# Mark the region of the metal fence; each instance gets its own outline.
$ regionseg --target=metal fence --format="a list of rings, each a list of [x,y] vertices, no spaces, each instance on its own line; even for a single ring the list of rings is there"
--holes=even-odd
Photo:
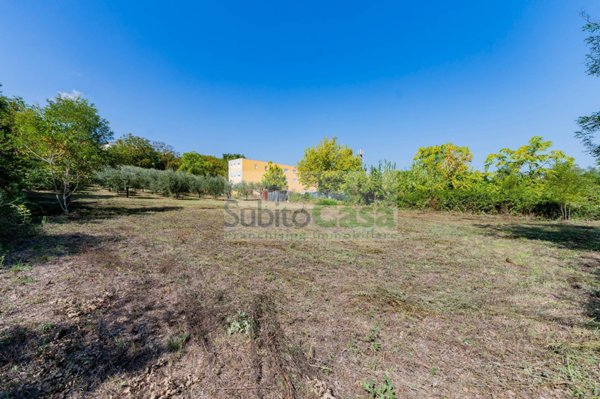
[[[266,199],[264,193],[262,198],[268,200],[266,201],[275,202],[283,202],[288,200],[288,191],[267,191],[266,194],[267,192]]]

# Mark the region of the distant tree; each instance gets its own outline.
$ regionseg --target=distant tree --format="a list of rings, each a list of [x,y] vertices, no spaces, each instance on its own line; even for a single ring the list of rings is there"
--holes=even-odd
[[[208,167],[202,155],[198,153],[194,152],[187,152],[182,154],[179,162],[179,166],[178,170],[183,171],[197,175],[206,175],[207,173]]]
[[[206,178],[203,176],[190,175],[190,181],[189,186],[190,192],[198,194],[199,199],[200,198],[207,193],[207,185]]]
[[[227,161],[236,159],[245,158],[246,158],[245,155],[241,154],[233,153],[225,153],[223,154],[222,155],[222,159],[227,162]]]
[[[36,106],[27,108],[16,115],[17,136],[16,140],[19,150],[28,157],[36,161],[49,175],[59,204],[64,213],[68,213],[71,196],[80,187],[91,179],[94,170],[106,162],[104,147],[112,137],[108,122],[99,116],[96,107],[83,98],[71,98],[59,96],[49,101],[45,107]]]
[[[226,177],[228,170],[228,163],[222,159],[209,155],[203,155],[203,157],[208,166],[207,175],[212,176],[219,176]]]
[[[195,152],[187,152],[182,155],[179,161],[179,166],[178,170],[198,175],[207,176],[226,176],[227,169],[222,160],[213,156],[200,154]]]
[[[254,183],[248,182],[242,182],[234,185],[233,188],[238,194],[239,195],[243,197],[244,197],[247,201],[249,196],[253,194],[254,190],[256,189],[256,185]]]
[[[165,170],[168,169],[177,170],[179,167],[179,154],[175,151],[173,147],[162,142],[154,141],[152,145],[154,149],[158,154],[159,160],[159,169]]]
[[[545,188],[547,197],[552,201],[556,202],[560,205],[561,217],[564,220],[568,220],[571,215],[571,208],[575,205],[579,204],[585,201],[593,183],[589,177],[581,170],[574,166],[573,161],[565,161],[561,162],[557,162],[548,172],[545,177]]]
[[[282,168],[275,164],[270,161],[268,163],[267,170],[264,174],[261,181],[262,186],[267,190],[272,191],[282,190],[286,190],[288,184],[287,179]]]
[[[504,148],[497,153],[488,155],[485,162],[485,167],[487,171],[492,167],[498,175],[505,176],[509,175],[533,178],[542,176],[548,167],[553,164],[560,161],[565,161],[569,159],[562,151],[556,150],[548,151],[552,145],[552,141],[544,141],[542,137],[538,136],[533,136],[529,141],[527,145],[522,146],[515,150]]]
[[[445,144],[419,148],[414,158],[414,163],[413,167],[421,169],[432,178],[438,178],[449,184],[452,187],[457,187],[465,183],[465,176],[470,170],[470,163],[473,157],[468,147],[461,147],[450,143]]]
[[[587,74],[593,76],[600,76],[600,22],[596,21],[592,21],[588,15],[584,14],[586,22],[582,29],[590,35],[585,39],[590,51],[586,56]],[[600,144],[594,141],[594,137],[600,132],[600,112],[595,112],[588,116],[583,116],[578,118],[577,122],[580,126],[580,130],[576,132],[576,136],[580,139],[590,154],[594,156],[600,165]]]
[[[156,182],[155,180],[153,191],[157,192],[163,195],[173,195],[177,198],[181,198],[182,195],[191,191],[190,186],[191,181],[188,174],[183,172],[178,172],[171,170],[166,170],[158,172]]]
[[[107,151],[111,160],[114,165],[125,165],[136,166],[144,168],[156,168],[161,169],[161,154],[157,151],[153,145],[148,139],[128,133],[108,147]]]
[[[349,147],[338,144],[335,137],[332,139],[324,138],[317,146],[307,148],[303,158],[298,164],[300,182],[307,187],[316,187],[318,191],[328,193],[334,191],[339,190],[345,178],[346,173],[360,170],[362,167],[362,160],[358,155],[354,155],[352,151]]]
[[[227,192],[229,188],[228,183],[222,176],[210,176],[206,178],[206,185],[207,193],[211,195],[216,199],[219,195],[228,194]]]

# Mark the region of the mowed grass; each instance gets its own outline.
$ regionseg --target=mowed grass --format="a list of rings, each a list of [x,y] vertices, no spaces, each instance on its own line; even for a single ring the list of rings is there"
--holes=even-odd
[[[513,397],[597,397],[600,393],[600,224],[576,222],[562,224],[515,218],[405,211],[399,213],[399,240],[390,241],[235,241],[223,239],[223,200],[175,200],[141,195],[126,199],[102,191],[81,196],[70,218],[52,217],[37,234],[15,243],[0,273],[0,397],[54,396],[127,397],[283,398],[373,398],[364,386],[390,384],[398,398]]]

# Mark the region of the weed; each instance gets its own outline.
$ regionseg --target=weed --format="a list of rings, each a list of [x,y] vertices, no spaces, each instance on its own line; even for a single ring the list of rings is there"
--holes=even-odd
[[[55,324],[50,322],[48,322],[41,325],[40,330],[42,333],[46,333],[50,331],[55,328]]]
[[[10,270],[16,273],[29,271],[31,268],[31,266],[21,262],[17,262],[16,264],[12,266]]]
[[[583,398],[592,397],[596,397],[600,396],[600,389],[585,373],[580,370],[579,366],[584,363],[581,359],[574,360],[570,355],[566,355],[564,360],[565,364],[562,371],[568,381],[571,392],[575,398]]]
[[[250,329],[250,324],[247,313],[240,310],[235,316],[228,316],[227,319],[228,326],[227,331],[230,336],[236,333],[241,333],[245,335],[249,335]]]
[[[378,385],[372,381],[365,381],[362,385],[364,390],[368,393],[370,398],[377,399],[397,399],[392,383],[388,376],[386,375],[382,384]]]
[[[168,340],[167,344],[167,348],[172,352],[178,352],[182,350],[183,350],[190,337],[191,336],[187,333],[183,333],[172,337]]]
[[[370,350],[373,352],[377,352],[382,349],[382,345],[380,341],[380,328],[376,325],[371,328],[371,329],[370,333],[368,337],[368,341],[370,344]]]

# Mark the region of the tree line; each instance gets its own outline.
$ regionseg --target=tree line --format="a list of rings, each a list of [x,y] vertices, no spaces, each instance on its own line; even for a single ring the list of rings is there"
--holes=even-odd
[[[48,100],[44,106],[26,104],[23,99],[16,97],[7,97],[0,92],[0,223],[4,227],[27,221],[30,215],[23,192],[27,190],[49,190],[53,192],[57,202],[64,213],[68,213],[73,194],[79,190],[94,183],[99,182],[110,187],[144,188],[159,193],[178,196],[185,192],[204,192],[211,195],[222,195],[227,193],[227,163],[229,159],[244,158],[243,154],[223,154],[222,158],[190,152],[179,155],[170,145],[130,134],[113,141],[113,133],[107,120],[101,117],[95,105],[81,97],[58,96]]]
[[[392,162],[381,162],[378,166],[364,167],[359,156],[355,155],[351,149],[338,143],[336,139],[325,139],[317,146],[307,149],[304,157],[298,166],[301,182],[328,196],[366,205],[380,203],[406,208],[463,211],[481,213],[502,213],[532,215],[569,219],[573,212],[582,217],[600,217],[600,170],[592,168],[584,170],[576,166],[573,159],[560,151],[551,149],[552,143],[534,135],[525,145],[515,149],[504,148],[486,158],[484,171],[476,170],[471,166],[472,154],[468,147],[458,146],[451,143],[419,148],[409,169],[399,171]]]

